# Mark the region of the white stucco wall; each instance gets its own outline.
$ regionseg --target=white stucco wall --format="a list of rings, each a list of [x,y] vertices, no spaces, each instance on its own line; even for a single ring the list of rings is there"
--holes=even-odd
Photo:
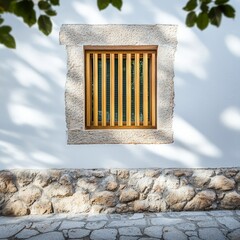
[[[0,47],[0,106],[1,110],[0,127],[0,169],[13,168],[70,168],[153,167],[229,167],[240,166],[240,35],[239,29],[240,21],[240,13],[239,0],[231,0],[237,11],[237,16],[235,20],[224,19],[221,28],[210,27],[202,32],[196,29],[187,29],[184,24],[185,13],[181,10],[184,3],[176,0],[168,2],[153,0],[124,0],[124,5],[121,13],[112,7],[99,13],[95,0],[73,0],[71,1],[61,1],[61,5],[58,9],[58,15],[54,20],[54,31],[50,37],[46,37],[37,31],[36,27],[30,29],[24,26],[21,22],[8,15],[6,22],[13,25],[13,32],[18,41],[17,50],[10,50]],[[95,24],[99,23],[140,24],[178,24],[178,48],[176,53],[175,70],[175,109],[174,125],[175,144],[166,145],[66,145],[66,131],[64,108],[64,86],[66,78],[66,52],[63,46],[59,46],[58,37],[60,26],[67,23]]]

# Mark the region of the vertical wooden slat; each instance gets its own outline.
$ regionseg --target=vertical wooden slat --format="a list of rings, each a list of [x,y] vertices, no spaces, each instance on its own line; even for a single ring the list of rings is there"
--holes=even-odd
[[[114,55],[112,52],[110,55],[110,126],[114,126],[114,119],[115,121],[114,117],[115,115],[114,108],[115,106],[114,101],[114,87],[115,81],[114,76],[115,78],[114,74],[115,73],[114,64]]]
[[[143,55],[143,126],[148,126],[148,55],[149,54],[145,53]]]
[[[98,55],[99,54],[95,53],[93,55],[93,124],[94,126],[98,126]]]
[[[151,122],[153,127],[157,126],[156,125],[156,75],[155,71],[156,58],[155,53],[152,53],[151,58],[151,97]]]
[[[139,53],[135,54],[135,126],[139,126],[139,116],[140,118],[139,114],[140,98],[140,92],[139,75],[139,54],[137,54]]]
[[[102,126],[106,126],[106,54],[104,53],[102,54],[101,54],[102,70]]]
[[[91,81],[90,64],[90,53],[86,53],[86,113],[87,111],[86,120],[86,126],[89,127],[91,126],[91,101],[91,90],[92,92],[91,85]]]
[[[122,106],[123,98],[122,100],[123,92],[122,82],[123,78],[123,56],[122,54],[118,54],[118,126],[122,126]]]
[[[131,54],[129,53],[127,54],[126,67],[126,99],[126,113],[127,111],[126,118],[126,124],[127,126],[131,126]]]

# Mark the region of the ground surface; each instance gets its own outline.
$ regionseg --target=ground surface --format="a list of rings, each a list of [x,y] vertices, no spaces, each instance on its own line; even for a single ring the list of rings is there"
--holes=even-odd
[[[0,217],[0,239],[15,239],[46,240],[81,239],[100,239],[143,240],[147,239],[182,240],[221,240],[223,239],[240,240],[240,210],[235,211],[223,211],[191,212],[151,213],[142,214],[140,213],[134,214],[109,214],[101,215],[79,214],[75,215],[65,214],[18,217]]]

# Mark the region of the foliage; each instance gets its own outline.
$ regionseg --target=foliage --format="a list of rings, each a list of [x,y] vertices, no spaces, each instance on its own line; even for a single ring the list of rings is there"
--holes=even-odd
[[[9,48],[15,48],[16,46],[15,40],[11,33],[12,28],[10,26],[4,25],[4,20],[2,14],[8,13],[13,14],[18,17],[22,18],[23,22],[30,27],[37,23],[39,30],[46,35],[50,34],[52,30],[52,26],[51,17],[56,16],[57,12],[52,7],[59,5],[59,0],[39,0],[36,5],[35,0],[0,0],[0,43],[4,45]],[[39,16],[37,16],[36,12],[36,8],[38,8]]]
[[[196,24],[197,27],[201,30],[203,30],[208,27],[209,23],[215,26],[219,27],[221,23],[222,16],[224,16],[228,18],[234,18],[235,16],[235,10],[232,6],[228,4],[229,0],[214,0],[216,1],[208,0],[189,0],[183,9],[184,10],[188,12],[186,19],[186,24],[188,27],[192,27]]]
[[[60,5],[59,0],[0,0],[0,44],[2,44],[9,48],[15,48],[16,46],[15,40],[11,33],[12,28],[9,26],[3,24],[4,22],[3,14],[9,13],[21,18],[25,24],[26,24],[30,27],[36,24],[38,25],[38,28],[43,34],[48,35],[52,32],[52,24],[51,17],[57,16],[57,12],[54,9],[54,7]],[[221,23],[222,16],[229,18],[235,18],[235,9],[229,4],[229,0],[187,0],[187,4],[182,9],[188,12],[186,19],[186,24],[188,27],[192,27],[196,25],[201,31],[208,27],[209,24],[219,27]],[[122,0],[97,0],[97,5],[100,10],[106,9],[110,4],[119,10],[121,10],[122,4]]]

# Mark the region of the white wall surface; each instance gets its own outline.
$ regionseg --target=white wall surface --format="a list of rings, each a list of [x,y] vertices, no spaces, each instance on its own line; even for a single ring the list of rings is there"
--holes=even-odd
[[[121,12],[112,7],[100,12],[97,8],[95,0],[61,0],[61,6],[57,8],[58,16],[54,18],[54,31],[48,38],[37,31],[36,26],[30,29],[22,24],[21,20],[9,15],[5,21],[13,26],[13,33],[17,40],[17,50],[11,50],[1,47],[0,56],[0,169],[19,168],[116,168],[181,167],[240,167],[240,30],[240,0],[231,0],[237,11],[236,20],[224,19],[219,29],[211,26],[203,32],[197,29],[189,29],[184,25],[185,13],[182,8],[185,1],[131,0],[124,0],[124,4]],[[64,47],[58,44],[58,34],[61,25],[70,23],[93,24],[115,23],[128,24],[179,24],[178,37],[179,42],[175,62],[175,108],[174,127],[175,143],[167,145],[66,145],[66,131],[64,107],[64,87],[66,75],[66,53]]]

